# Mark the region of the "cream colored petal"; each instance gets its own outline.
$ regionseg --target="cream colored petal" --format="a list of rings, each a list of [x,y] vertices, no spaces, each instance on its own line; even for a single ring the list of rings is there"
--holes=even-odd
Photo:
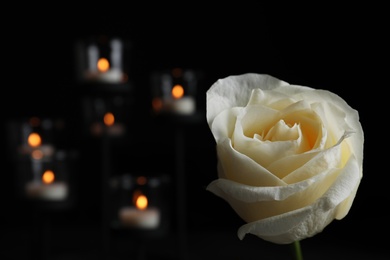
[[[310,105],[306,102],[302,101],[292,105],[280,112],[261,106],[250,106],[245,109],[239,114],[237,119],[233,137],[233,147],[238,151],[248,156],[266,168],[275,161],[294,154],[299,154],[304,152],[310,150],[321,142],[324,129],[320,118],[310,110]],[[282,178],[294,169],[287,172],[285,171],[288,166],[285,165],[281,171],[273,171],[278,177]],[[276,174],[283,171],[283,175]],[[287,126],[285,119],[289,122]],[[298,165],[295,161],[294,165]]]
[[[356,155],[359,162],[363,162],[363,153],[364,133],[359,119],[359,115],[358,111],[354,109],[343,99],[338,95],[330,91],[319,89],[313,89],[308,87],[296,85],[282,85],[272,90],[285,94],[295,100],[309,100],[311,104],[315,104],[323,106],[326,104],[334,111],[327,111],[324,118],[326,121],[333,122],[328,125],[327,129],[333,129],[333,126],[337,128],[341,134],[345,130],[350,131],[352,128],[356,135],[346,141],[351,143],[351,148]],[[335,135],[333,141],[336,142],[340,136],[336,133],[327,133]],[[332,139],[332,136],[328,137]],[[333,145],[334,143],[329,144]]]
[[[243,135],[247,137],[252,138],[257,134],[263,136],[264,132],[269,131],[269,128],[275,125],[280,119],[280,112],[276,110],[260,105],[252,105],[244,108],[241,113],[237,114],[237,122],[235,126],[236,130],[235,130],[238,134]]]
[[[298,142],[300,133],[298,127],[288,127],[282,122],[274,124],[275,118],[279,114],[272,110],[261,107],[256,108],[252,106],[242,119],[240,118],[237,120],[232,140],[233,140],[233,147],[239,152],[246,155],[264,167],[266,167],[275,160],[279,159],[288,155],[295,153],[299,147]],[[283,135],[282,139],[288,136],[293,140],[291,141],[278,141],[274,142],[267,140],[263,141],[262,131],[266,130],[276,138],[276,137],[281,135],[280,132],[284,133],[288,132],[288,135]],[[252,113],[249,112],[257,109],[263,113]],[[264,120],[261,120],[261,115],[264,114]],[[269,124],[274,125],[268,130]],[[260,118],[259,118],[255,115],[260,115]],[[258,129],[259,133],[255,133]]]
[[[268,140],[273,142],[280,141],[285,141],[298,140],[301,134],[301,132],[298,125],[297,124],[291,125],[293,126],[286,124],[285,120],[279,120],[268,132],[264,137],[264,140]]]
[[[336,210],[335,208],[321,214],[314,215],[317,205],[313,205],[273,217],[245,224],[238,229],[237,234],[241,241],[247,234],[251,234],[270,242],[278,244],[289,244],[307,238],[311,237],[319,233],[328,225],[333,221],[333,217]],[[314,221],[317,225],[312,225]]]
[[[238,152],[242,154],[247,156],[263,167],[266,168],[275,161],[291,155],[295,153],[299,148],[298,141],[279,141],[275,142],[256,140],[258,139],[240,138],[235,138],[235,142],[234,149]],[[279,177],[277,178],[281,178],[285,176],[278,175],[276,171],[271,172]]]
[[[237,116],[242,112],[243,108],[241,108],[235,107],[237,108],[228,109],[221,112],[215,119],[210,127],[213,135],[217,143],[221,140],[223,140],[226,138],[231,138],[234,132]]]
[[[348,213],[351,207],[356,196],[359,185],[359,183],[358,183],[355,188],[354,190],[348,198],[341,203],[338,207],[338,209],[335,215],[335,219],[340,220],[344,218]]]
[[[311,100],[306,97],[303,96],[302,93],[310,93],[307,95],[311,95],[310,91],[311,92],[315,92],[319,90],[310,87],[298,85],[289,84],[287,85],[281,85],[273,89],[272,90],[272,91],[284,94],[284,95],[288,96],[296,101],[303,100]],[[317,99],[320,100],[322,99]]]
[[[219,177],[224,177],[231,180],[244,184],[252,185],[257,186],[281,186],[286,184],[278,178],[263,167],[247,156],[238,152],[233,148],[231,144],[231,140],[227,138],[217,144],[217,153],[219,160]]]
[[[233,107],[242,107],[246,106],[250,98],[253,89],[259,88],[264,89],[273,89],[285,85],[289,85],[289,84],[269,75],[250,73],[236,76],[230,76],[217,81],[206,91],[206,116],[209,127],[211,125],[217,115],[224,110]]]
[[[326,103],[313,103],[312,108],[322,119],[325,128],[327,132],[327,138],[324,142],[324,148],[328,148],[334,145],[338,141],[345,131],[352,131],[352,128],[346,124],[345,120],[346,116],[345,112],[338,107],[333,106],[332,104]]]
[[[328,129],[333,129],[333,127],[340,128],[339,132],[344,131],[352,131],[356,133],[347,140],[350,145],[352,150],[356,156],[358,162],[363,162],[363,155],[364,133],[359,119],[359,115],[358,111],[354,109],[343,99],[335,93],[325,90],[318,90],[312,91],[308,91],[296,92],[293,97],[298,100],[310,100],[312,104],[317,103],[322,105],[326,104],[330,110],[328,110],[324,117],[329,122]],[[287,87],[282,86],[274,90],[288,94],[292,90]],[[340,136],[335,135],[335,139],[337,140]],[[289,87],[295,88],[295,85],[290,85]],[[301,86],[297,86],[299,89]]]
[[[324,133],[323,132],[324,128],[321,119],[317,115],[310,110],[303,110],[305,111],[300,111],[287,114],[283,116],[283,120],[289,125],[298,124],[301,130],[302,134],[302,139],[301,148],[298,152],[300,153],[314,149],[316,149],[321,141]]]
[[[283,93],[277,92],[270,90],[263,90],[260,85],[258,89],[253,89],[248,103],[247,106],[256,105],[261,105],[269,107],[276,110],[281,110],[297,102],[289,96]]]
[[[238,215],[247,222],[252,222],[258,220],[267,218],[305,207],[311,204],[323,195],[334,182],[337,178],[341,171],[340,169],[328,169],[310,179],[297,183],[285,186],[273,187],[257,187],[249,185],[245,185],[227,180],[221,179],[215,181],[210,185],[209,189],[229,203]]]
[[[271,242],[281,244],[287,244],[313,236],[321,231],[337,216],[345,216],[350,208],[344,204],[350,205],[351,198],[355,193],[361,179],[359,164],[355,157],[351,157],[346,166],[343,168],[341,173],[335,182],[323,196],[314,203],[305,207],[279,215],[265,219],[248,223],[240,227],[238,231],[238,237],[242,239],[249,233]]]
[[[342,148],[341,144],[351,133],[345,133],[335,145],[329,149],[323,150],[319,152],[315,152],[303,154],[298,154],[283,158],[269,166],[268,170],[280,176],[286,175],[282,180],[289,184],[299,182],[312,177],[319,173],[331,168],[340,168],[344,166],[344,164],[341,159],[342,157]],[[294,168],[287,168],[286,165],[294,165]],[[348,153],[347,158],[348,158],[352,155]],[[308,158],[309,160],[305,162]]]
[[[319,152],[306,152],[308,153],[299,154],[295,154],[284,157],[274,161],[270,164],[267,167],[268,170],[280,178],[284,180],[286,176],[293,173],[298,170],[301,167],[317,156]],[[291,176],[290,175],[290,179],[287,179],[287,183],[291,184],[302,180],[306,178],[303,177],[298,180],[298,177],[295,177],[293,181]]]
[[[252,203],[262,201],[280,201],[284,200],[293,195],[306,189],[316,181],[316,179],[311,179],[290,185],[285,186],[269,187],[261,187],[243,184],[235,182],[231,180],[219,178],[213,181],[207,186],[207,190],[212,192],[218,196],[230,201],[230,198],[241,201],[245,203]]]

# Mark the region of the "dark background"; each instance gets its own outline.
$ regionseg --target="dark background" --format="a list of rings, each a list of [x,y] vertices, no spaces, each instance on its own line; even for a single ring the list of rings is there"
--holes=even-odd
[[[386,153],[381,146],[387,144],[385,123],[388,110],[386,100],[387,28],[379,6],[344,6],[282,8],[270,5],[235,7],[229,11],[193,5],[176,11],[159,12],[120,5],[114,8],[101,5],[90,10],[77,8],[59,7],[49,12],[27,12],[28,5],[19,12],[13,10],[13,27],[4,22],[3,51],[6,58],[2,96],[3,122],[31,115],[66,118],[72,125],[81,113],[77,104],[81,95],[74,80],[74,41],[91,36],[105,34],[129,40],[132,45],[132,73],[138,105],[145,108],[136,112],[135,119],[140,120],[137,127],[149,145],[148,134],[157,134],[149,126],[149,78],[152,71],[177,67],[196,69],[203,72],[204,77],[198,91],[200,113],[204,108],[205,91],[219,78],[250,72],[270,74],[290,83],[330,90],[341,96],[359,112],[365,135],[363,179],[352,209],[345,219],[333,223],[320,234],[302,243],[308,256],[338,259],[340,255],[356,255],[371,259],[382,259],[387,254],[388,212],[389,198],[386,181]],[[192,259],[202,256],[226,256],[232,259],[244,255],[246,259],[257,259],[262,252],[268,257],[278,257],[280,247],[249,237],[239,242],[235,232],[242,223],[224,202],[204,190],[205,186],[216,177],[216,164],[214,141],[204,120],[186,129],[186,220],[190,239],[189,248]],[[52,259],[64,259],[60,256],[75,253],[94,256],[99,250],[98,232],[100,223],[100,200],[82,193],[75,207],[55,215],[52,220],[54,233],[53,237]],[[2,235],[3,240],[9,242],[4,254],[9,259],[29,259],[35,225],[31,206],[18,199],[13,189],[13,166],[7,159],[2,183],[6,188],[1,189],[2,214],[5,220]],[[135,157],[147,161],[129,165],[126,170],[156,170],[148,161],[153,161],[156,151],[150,153],[145,149],[142,156]],[[99,198],[99,176],[80,176],[82,183],[95,178],[91,188]],[[160,135],[160,144],[172,151],[172,135]],[[86,144],[79,135],[70,146],[78,148]],[[3,143],[6,148],[7,137],[4,131]],[[166,169],[172,171],[173,161]],[[70,133],[77,132],[70,126]]]

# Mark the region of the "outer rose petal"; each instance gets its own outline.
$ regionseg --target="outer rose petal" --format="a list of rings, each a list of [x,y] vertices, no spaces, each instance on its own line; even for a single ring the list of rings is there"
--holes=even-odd
[[[303,166],[303,172],[314,172],[316,174],[299,182],[287,185],[274,186],[262,185],[253,185],[236,182],[233,178],[226,179],[220,178],[212,182],[208,185],[207,189],[227,201],[240,217],[247,222],[251,222],[272,217],[302,208],[312,204],[327,192],[334,184],[338,177],[343,172],[343,168],[339,168],[335,165],[334,160],[330,160],[333,156],[340,155],[341,148],[339,145],[317,154],[317,158],[313,164]],[[257,178],[254,183],[260,183],[264,178]],[[240,179],[241,175],[234,178]]]
[[[323,230],[331,221],[339,216],[340,211],[342,215],[349,210],[350,203],[355,197],[357,188],[360,182],[359,168],[359,164],[355,158],[351,158],[342,173],[326,193],[314,203],[306,207],[302,208],[269,218],[245,224],[239,228],[238,233],[239,238],[243,239],[246,234],[250,233],[268,241],[280,244],[286,244],[313,236]],[[347,207],[344,206],[346,201]]]
[[[211,125],[216,115],[217,115],[222,111],[226,109],[239,106],[239,107],[243,107],[247,105],[252,90],[260,87],[263,89],[273,89],[284,85],[289,86],[289,84],[274,77],[268,75],[250,74],[245,74],[245,77],[230,77],[218,80],[207,92],[207,100],[206,115],[209,125]]]

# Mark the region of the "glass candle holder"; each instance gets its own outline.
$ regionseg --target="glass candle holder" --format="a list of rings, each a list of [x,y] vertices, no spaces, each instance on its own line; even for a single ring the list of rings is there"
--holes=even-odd
[[[26,161],[20,165],[24,168],[19,168],[19,173],[28,175],[26,177],[27,181],[24,187],[25,194],[28,199],[54,201],[63,201],[68,199],[69,193],[69,173],[66,160],[66,153],[63,151],[57,151],[53,158],[46,158],[32,157],[30,161]]]
[[[117,203],[113,205],[112,218],[114,227],[129,230],[140,236],[151,236],[162,235],[168,230],[169,226],[170,199],[168,194],[170,182],[168,176],[164,175],[138,174],[124,174],[120,176],[113,178],[111,182],[112,200]]]
[[[56,148],[54,144],[56,138],[57,126],[54,119],[48,118],[32,117],[28,118],[22,118],[7,123],[8,145],[10,153],[11,153],[14,161],[24,157],[30,158],[34,152],[35,156],[40,152],[42,157],[48,158],[53,156]]]
[[[30,117],[14,120],[8,123],[8,145],[10,154],[12,154],[12,169],[15,173],[16,195],[21,198],[36,202],[66,202],[68,205],[73,196],[70,189],[71,183],[70,177],[74,160],[77,159],[74,152],[66,150],[58,145],[62,130],[63,124],[55,123],[62,120],[56,120],[49,118]]]
[[[168,113],[184,115],[190,115],[196,113],[196,94],[199,82],[199,72],[190,69],[174,68],[174,69],[155,72],[151,74],[151,84],[152,110],[156,113]]]
[[[131,100],[124,95],[110,95],[106,94],[105,96],[101,95],[93,95],[87,96],[82,99],[82,106],[84,118],[85,129],[87,130],[87,134],[97,137],[101,136],[104,134],[111,136],[121,136],[125,134],[126,130],[126,121],[129,116],[128,112],[131,111],[130,107],[132,104]]]
[[[102,35],[77,41],[75,45],[76,53],[76,77],[78,81],[82,83],[105,84],[122,84],[128,82],[129,76],[130,42],[117,37],[112,37],[105,35]]]

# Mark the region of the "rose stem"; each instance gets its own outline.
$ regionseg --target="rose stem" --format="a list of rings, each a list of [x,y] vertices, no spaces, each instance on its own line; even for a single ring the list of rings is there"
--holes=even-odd
[[[295,259],[296,260],[303,260],[303,258],[301,248],[300,241],[294,241],[291,245],[292,249]]]

